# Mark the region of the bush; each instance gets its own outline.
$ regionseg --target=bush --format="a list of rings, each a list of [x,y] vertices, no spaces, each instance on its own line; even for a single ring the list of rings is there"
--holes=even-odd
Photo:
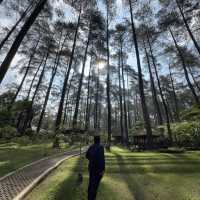
[[[11,126],[7,126],[0,128],[0,138],[7,139],[11,139],[17,136],[18,134],[16,128],[15,128]]]
[[[199,106],[195,105],[194,104],[191,108],[186,110],[181,113],[181,116],[182,120],[193,121],[199,121],[200,119],[200,110]]]
[[[200,145],[200,123],[196,121],[190,122],[186,121],[188,122],[183,122],[172,125],[172,131],[176,142],[179,146],[188,147],[199,147]]]
[[[28,144],[32,144],[32,140],[27,136],[23,136],[21,137],[17,137],[12,139],[11,141],[22,145],[25,146],[30,145]]]
[[[2,110],[0,110],[0,127],[3,127],[12,125],[12,124],[11,121],[12,123],[11,117],[12,119],[11,115],[12,117],[12,113],[6,109]]]
[[[62,140],[66,137],[62,134],[57,134],[54,139],[53,144],[53,148],[60,148],[60,146],[61,140]]]
[[[36,136],[36,132],[30,128],[29,128],[25,130],[25,135],[26,135],[30,137],[34,136],[35,134]]]

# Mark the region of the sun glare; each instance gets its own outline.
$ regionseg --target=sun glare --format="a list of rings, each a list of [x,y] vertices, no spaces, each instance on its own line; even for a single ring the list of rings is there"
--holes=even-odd
[[[98,63],[98,68],[101,69],[105,68],[106,63],[101,61],[101,62]]]

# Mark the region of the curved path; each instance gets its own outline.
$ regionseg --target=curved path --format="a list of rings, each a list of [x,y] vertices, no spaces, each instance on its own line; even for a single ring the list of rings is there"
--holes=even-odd
[[[74,156],[80,155],[79,154],[80,150],[75,150],[73,151],[67,152],[42,159],[24,167],[19,169],[16,171],[5,176],[1,178],[0,179],[0,200],[19,200],[23,198],[29,191],[45,177],[54,169],[60,165],[63,161]]]

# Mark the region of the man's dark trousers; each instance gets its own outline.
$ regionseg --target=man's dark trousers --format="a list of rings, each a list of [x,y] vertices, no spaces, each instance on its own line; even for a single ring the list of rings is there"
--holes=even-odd
[[[88,200],[95,200],[96,198],[98,187],[100,183],[102,176],[93,172],[90,172],[89,182],[88,191]]]

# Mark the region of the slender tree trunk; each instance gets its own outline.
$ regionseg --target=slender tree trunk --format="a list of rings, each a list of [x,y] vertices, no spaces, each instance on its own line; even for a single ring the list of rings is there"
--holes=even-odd
[[[63,85],[61,97],[58,110],[56,119],[55,128],[57,131],[60,127],[61,122],[62,118],[62,115],[64,103],[65,95],[66,95],[67,85],[69,77],[70,72],[71,70],[74,57],[74,55],[76,44],[78,33],[78,31],[80,26],[81,12],[81,8],[80,10],[78,20],[78,21],[74,37],[73,45],[71,54],[68,68]]]
[[[76,103],[75,110],[73,118],[73,128],[77,128],[77,121],[78,117],[79,105],[81,94],[82,87],[84,74],[85,70],[86,63],[87,59],[88,49],[90,41],[90,36],[91,30],[89,30],[88,37],[85,50],[84,56],[82,69],[81,76],[79,82],[78,90],[77,94]]]
[[[110,150],[111,142],[111,128],[112,124],[111,119],[112,115],[111,114],[112,111],[111,110],[110,91],[110,57],[109,40],[110,40],[109,33],[109,12],[108,1],[107,3],[107,13],[106,30],[106,35],[107,51],[107,71],[106,86],[107,102],[107,114],[108,118],[107,121],[108,119],[107,126],[108,135],[107,142],[107,149]]]
[[[98,122],[97,127],[100,131],[101,127],[101,113],[102,107],[101,103],[100,104],[99,102],[98,116]],[[99,101],[101,102],[101,97],[100,97]]]
[[[164,108],[166,117],[167,127],[169,139],[171,143],[173,142],[172,139],[172,134],[170,125],[169,112],[164,96],[161,86],[161,85],[159,77],[157,68],[154,55],[153,52],[153,51],[150,40],[149,36],[147,33],[147,38],[150,50],[150,52],[154,68],[156,76],[157,81],[160,94]]]
[[[144,40],[143,42],[144,48],[147,60],[147,62],[150,78],[151,86],[152,94],[154,102],[155,110],[156,108],[157,114],[158,124],[161,125],[163,124],[163,120],[161,112],[159,103],[157,97],[157,92],[155,84],[154,79],[151,68],[149,57],[146,46]]]
[[[0,52],[2,48],[11,35],[15,30],[20,23],[26,16],[29,12],[33,6],[33,2],[32,1],[30,5],[28,5],[28,6],[25,11],[24,11],[19,19],[13,26],[2,41],[1,40],[0,47]]]
[[[179,0],[176,0],[176,3],[180,12],[181,15],[186,28],[190,36],[190,37],[192,40],[200,56],[200,46],[199,46],[197,41],[194,36],[190,28],[186,18],[185,17],[184,13],[178,1]]]
[[[6,73],[9,68],[11,63],[19,48],[21,44],[21,43],[29,30],[43,8],[47,0],[40,0],[39,2],[30,16],[26,21],[22,28],[15,39],[15,40],[12,45],[7,55],[1,65],[0,70],[0,85]]]
[[[138,120],[138,115],[137,102],[137,93],[134,97],[134,119],[135,125]]]
[[[118,72],[119,88],[119,97],[120,113],[120,126],[121,134],[122,142],[124,142],[124,135],[123,120],[123,108],[122,99],[122,95],[121,80],[121,71],[120,73],[121,69],[120,71],[121,65],[121,56],[119,51],[119,56],[117,57],[119,57]]]
[[[69,86],[67,92],[67,96],[66,94],[67,97],[66,98],[65,107],[63,121],[63,126],[65,124],[67,116],[67,109],[69,97],[70,90],[72,85],[72,83],[74,76],[74,71],[70,80]]]
[[[165,94],[164,98],[166,99],[166,103],[168,110],[170,122],[173,123],[174,121],[173,113],[170,106],[170,103],[167,98]]]
[[[30,94],[35,80],[41,67],[43,63],[45,58],[45,54],[44,54],[40,63],[34,75],[29,88],[27,95],[26,100],[29,100]]]
[[[39,78],[37,85],[35,90],[31,101],[31,105],[30,105],[28,110],[27,111],[27,117],[24,124],[23,128],[23,132],[27,129],[25,128],[31,127],[31,123],[33,118],[33,112],[32,114],[33,108],[33,106],[36,95],[39,89],[43,79],[45,71],[47,65],[47,61],[49,56],[49,50],[46,55],[44,65]]]
[[[174,82],[172,75],[170,64],[169,66],[170,78],[172,87],[174,100],[175,110],[176,120],[179,121],[180,121],[179,108],[178,104],[178,100],[175,89]]]
[[[125,136],[125,143],[127,146],[129,142],[128,127],[127,113],[126,98],[125,84],[124,73],[124,69],[123,54],[123,45],[121,40],[121,47],[120,51],[121,55],[121,63],[122,77],[123,91],[122,91],[124,103],[123,105],[124,107],[124,120]]]
[[[58,51],[56,55],[55,62],[52,70],[52,74],[49,84],[45,98],[45,99],[42,110],[40,116],[37,128],[37,133],[39,133],[42,123],[43,119],[46,109],[47,104],[49,99],[50,93],[53,83],[55,77],[57,72],[58,67],[60,63],[60,59],[61,55],[65,42],[67,38],[67,35],[66,35],[63,42],[61,49],[59,50]],[[62,33],[61,31],[61,36],[59,42],[59,49],[60,47],[62,37]]]
[[[52,87],[54,78],[56,73],[54,72],[53,72],[51,77],[47,91],[45,98],[45,101],[44,101],[42,109],[39,120],[37,127],[37,131],[35,132],[39,133],[42,123],[43,118],[45,113],[46,108],[50,94],[51,89]]]
[[[31,65],[31,63],[35,55],[37,49],[38,43],[39,45],[40,38],[39,38],[34,48],[33,52],[30,56],[29,63],[28,61],[28,66],[26,68],[25,73],[19,86],[13,98],[9,107],[11,109],[13,105],[13,104],[15,101],[19,93],[20,92],[26,78],[30,69]]]
[[[134,43],[135,47],[136,57],[137,61],[138,73],[138,79],[139,89],[141,101],[142,108],[144,121],[145,122],[145,126],[147,135],[148,147],[151,148],[152,146],[152,131],[149,114],[148,109],[146,103],[146,101],[144,91],[143,78],[140,60],[140,56],[139,51],[137,38],[134,21],[133,19],[132,2],[133,1],[129,0],[130,13],[131,17],[131,23],[133,38]]]
[[[131,115],[130,110],[131,112],[130,102],[130,98],[129,83],[129,73],[127,70],[127,103],[128,117],[128,126],[130,130],[132,128]]]
[[[45,73],[47,61],[49,56],[49,51],[46,55],[46,56],[43,68],[40,75],[36,88],[31,101],[32,102],[32,106],[33,105],[36,95],[39,89],[43,79]]]
[[[185,76],[186,79],[189,87],[190,88],[193,95],[195,101],[197,105],[200,105],[200,102],[197,94],[196,93],[196,92],[190,80],[188,72],[186,65],[185,60],[182,53],[180,48],[175,38],[171,29],[169,29],[169,31],[171,35],[173,40],[179,56],[180,56],[180,57],[182,64]]]
[[[98,68],[98,73],[96,79],[96,87],[95,102],[95,121],[94,126],[95,130],[98,129],[98,117],[99,103],[99,66]]]
[[[72,96],[73,96],[70,100],[70,106],[68,108],[67,113],[69,113],[68,122],[68,126],[71,127],[72,125],[71,121],[72,123],[72,115],[74,102],[75,96],[75,89],[74,87],[73,92]]]
[[[192,73],[191,67],[188,66],[189,71],[195,85],[199,92],[200,92],[200,87],[194,76],[193,71]]]
[[[86,107],[86,111],[85,126],[85,130],[88,130],[89,129],[89,125],[90,111],[89,101],[90,97],[90,89],[91,75],[92,61],[92,57],[91,55],[90,63],[89,74],[87,88],[87,94]]]

